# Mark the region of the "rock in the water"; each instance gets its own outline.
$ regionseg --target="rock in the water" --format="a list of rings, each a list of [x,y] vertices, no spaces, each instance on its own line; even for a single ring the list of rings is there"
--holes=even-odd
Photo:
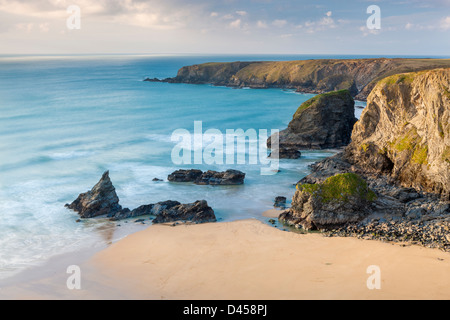
[[[201,176],[199,180],[195,181],[196,184],[203,185],[240,185],[244,183],[245,173],[237,170],[228,170],[223,172],[208,171]]]
[[[180,204],[175,206],[168,209],[162,210],[156,217],[153,221],[154,224],[166,223],[171,222],[181,221],[186,222],[198,223],[217,222],[213,209],[209,207],[206,201],[198,201],[192,204]]]
[[[282,148],[284,147],[277,149],[278,155],[278,159],[297,159],[301,158],[301,153],[299,150],[291,148]],[[269,156],[269,158],[276,158],[275,154],[277,153],[273,151]]]
[[[158,215],[164,211],[173,207],[181,204],[176,201],[165,201],[154,204],[144,205],[137,208],[131,211],[128,209],[120,210],[117,214],[113,216],[109,216],[110,220],[115,221],[131,218],[139,217],[148,215],[152,215],[154,216]]]
[[[368,172],[381,173],[393,178],[404,186],[442,195],[446,200],[450,198],[450,69],[437,69],[430,71],[395,75],[380,81],[375,87],[369,97],[367,106],[361,117],[360,121],[356,124],[352,136],[352,142],[346,149],[345,158],[351,163],[359,166]]]
[[[224,172],[209,171],[204,173],[199,170],[178,170],[168,176],[168,181],[173,182],[192,182],[199,185],[240,185],[244,183],[245,173],[237,170],[228,170]]]
[[[279,208],[280,208],[284,209],[286,206],[287,199],[286,197],[278,196],[280,197],[276,197],[274,205],[274,207]]]
[[[122,207],[119,204],[119,199],[109,176],[109,170],[103,174],[103,175],[99,182],[89,191],[80,195],[73,203],[65,205],[66,207],[75,211],[78,212],[81,218],[91,218],[104,215],[113,215],[122,211]]]
[[[296,186],[298,190],[294,196],[292,204],[292,208],[282,213],[279,219],[283,223],[307,230],[323,230],[335,228],[350,223],[355,223],[360,221],[371,212],[367,209],[376,198],[375,193],[368,188],[366,181],[356,174],[350,173],[345,174],[339,174],[329,178],[320,184],[305,184]]]
[[[191,169],[193,170],[178,170],[174,172],[168,176],[168,181],[173,182],[194,182],[198,180],[202,176],[203,172],[200,170]]]
[[[157,178],[155,178],[151,181],[156,182],[161,182],[164,180]]]
[[[287,129],[279,132],[279,147],[287,149],[318,149],[335,148],[347,146],[350,142],[353,127],[357,120],[355,117],[355,103],[349,91],[343,90],[319,95],[307,101],[301,105],[295,114]],[[271,147],[271,141],[272,137],[268,139],[268,147]]]

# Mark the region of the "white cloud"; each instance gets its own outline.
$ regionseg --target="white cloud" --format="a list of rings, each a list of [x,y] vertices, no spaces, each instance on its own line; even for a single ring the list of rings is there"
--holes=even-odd
[[[226,14],[228,15],[223,16],[223,19],[230,20],[234,19],[234,16],[230,14]]]
[[[231,22],[229,26],[232,28],[240,28],[241,26],[241,19],[238,19],[236,20],[232,22]]]
[[[259,20],[257,23],[257,27],[263,29],[264,29],[268,28],[268,26],[266,22],[264,21]]]
[[[323,31],[331,29],[337,28],[337,25],[334,19],[329,16],[328,16],[316,21],[306,21],[304,25],[306,29],[307,27],[307,33],[314,33],[319,31]]]
[[[328,11],[326,14],[326,16],[331,17],[332,15],[332,11]]]
[[[405,26],[406,31],[407,30],[411,30],[414,26],[413,24],[408,22]]]
[[[245,11],[236,11],[236,15],[237,14],[240,16],[246,16],[247,14],[247,12]]]
[[[211,12],[210,17],[217,17],[219,14],[216,12]]]
[[[449,30],[450,28],[450,16],[447,17],[441,20],[441,22],[440,27],[444,30]]]
[[[100,23],[104,20],[110,22],[126,25],[157,29],[172,29],[181,28],[185,26],[198,9],[195,5],[187,7],[176,6],[182,0],[167,0],[162,2],[135,0],[77,0],[76,5],[80,7],[82,20],[94,17]],[[67,8],[75,2],[72,0],[0,0],[0,11],[21,17],[31,17],[43,20],[65,21],[68,17]],[[47,28],[43,26],[43,32]]]
[[[287,23],[287,21],[285,20],[277,20],[279,19],[275,20],[272,23],[273,26],[280,28],[284,27]]]

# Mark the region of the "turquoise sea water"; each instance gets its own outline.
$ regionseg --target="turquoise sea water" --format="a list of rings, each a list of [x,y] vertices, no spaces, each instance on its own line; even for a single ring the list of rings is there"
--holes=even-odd
[[[214,61],[303,59],[308,57],[273,56],[257,57],[146,56],[22,57],[0,57],[0,278],[5,278],[23,269],[42,262],[55,255],[102,245],[123,235],[115,224],[100,219],[77,223],[78,215],[64,208],[64,204],[73,201],[79,193],[87,191],[98,181],[104,171],[108,169],[123,206],[132,209],[140,205],[167,200],[175,200],[185,203],[206,199],[221,222],[245,218],[255,218],[267,221],[260,213],[272,208],[274,198],[281,195],[291,198],[295,191],[293,184],[308,174],[308,165],[331,154],[331,152],[304,152],[301,160],[281,160],[280,173],[274,176],[261,176],[259,165],[199,165],[177,166],[171,162],[172,141],[170,136],[174,130],[182,128],[194,132],[194,121],[203,121],[204,130],[214,128],[223,132],[227,129],[284,129],[300,104],[313,96],[288,90],[271,89],[263,90],[244,90],[206,85],[191,85],[142,82],[145,77],[171,78],[184,65]],[[166,182],[153,183],[152,178],[167,179],[167,175],[180,168],[212,169],[222,171],[233,167],[247,173],[245,186],[219,187],[173,184]],[[134,227],[128,227],[127,232],[132,232]]]

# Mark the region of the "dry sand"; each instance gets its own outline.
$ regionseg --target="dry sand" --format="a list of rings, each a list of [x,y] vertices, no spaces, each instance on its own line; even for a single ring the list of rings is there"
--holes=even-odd
[[[367,241],[350,238],[326,238],[317,234],[304,235],[280,231],[253,219],[234,222],[172,227],[164,226],[154,226],[121,240],[82,264],[82,291],[70,291],[64,286],[67,275],[61,272],[46,278],[0,289],[0,298],[89,299],[93,298],[110,299],[272,299],[280,300],[293,299],[450,299],[450,255],[441,251],[416,247],[405,247],[373,241]],[[381,290],[368,290],[367,285],[367,268],[374,264],[381,268]]]
[[[92,262],[111,276],[129,280],[129,285],[145,298],[190,299],[450,299],[450,255],[434,250],[417,247],[406,247],[378,242],[360,240],[352,238],[326,238],[320,235],[303,235],[281,231],[254,220],[235,222],[175,227],[155,226],[125,239],[97,255]],[[374,264],[381,268],[381,290],[368,290],[367,285],[367,268]]]

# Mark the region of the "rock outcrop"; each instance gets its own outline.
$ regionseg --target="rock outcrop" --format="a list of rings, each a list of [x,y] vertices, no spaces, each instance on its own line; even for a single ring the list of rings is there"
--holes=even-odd
[[[99,182],[88,192],[80,194],[76,200],[70,204],[66,204],[66,207],[75,211],[78,212],[81,218],[91,218],[99,216],[116,214],[122,211],[122,208],[119,204],[119,200],[115,188],[112,183],[109,176],[109,170],[103,174],[103,175]]]
[[[353,127],[357,120],[355,117],[354,101],[348,90],[333,92],[319,95],[307,101],[300,106],[294,116],[287,129],[279,132],[279,143],[280,149],[314,149],[337,148],[347,146],[350,142]],[[272,136],[268,141],[268,147],[272,146],[271,145]]]
[[[367,171],[388,175],[405,187],[412,187],[416,189],[442,195],[445,199],[450,199],[450,69],[438,69],[430,71],[415,73],[402,74],[389,77],[379,82],[369,97],[368,104],[360,120],[355,126],[352,136],[352,142],[345,151],[345,159],[352,164],[357,165]]]
[[[377,82],[385,77],[399,73],[434,69],[450,66],[450,60],[446,59],[391,59],[380,58],[376,59],[326,59],[272,62],[241,62],[219,63],[209,63],[184,67],[180,69],[176,77],[161,80],[149,78],[145,81],[160,81],[172,83],[184,83],[201,84],[210,83],[216,85],[238,87],[265,88],[275,87],[296,89],[301,92],[314,93],[322,93],[346,89],[359,100],[365,100]]]
[[[107,170],[103,175],[99,182],[89,191],[80,195],[72,204],[66,204],[66,207],[79,213],[81,218],[85,218],[106,217],[113,221],[145,216],[156,216],[152,223],[175,222],[173,221],[198,223],[215,222],[216,218],[213,209],[209,207],[205,200],[200,201],[190,204],[182,204],[176,201],[167,201],[141,206],[131,211],[129,208],[122,209],[119,203],[119,200],[114,187],[109,177],[109,173]]]
[[[198,185],[240,185],[244,184],[245,177],[245,173],[237,170],[228,170],[224,172],[220,172],[212,171],[203,172],[200,170],[196,170],[178,170],[174,172],[168,176],[168,181],[173,182],[190,182],[194,183]]]
[[[274,205],[275,208],[279,208],[284,209],[286,208],[287,198],[282,196],[279,196],[275,198]]]
[[[291,209],[288,210],[281,214],[279,219],[282,223],[307,230],[328,230],[349,223],[357,223],[370,214],[369,208],[376,199],[376,195],[368,186],[365,180],[359,176],[353,173],[345,173],[336,175],[327,179],[323,183],[317,184],[298,184],[297,191],[293,198]]]
[[[285,212],[280,216],[280,220],[298,227],[331,229],[329,236],[354,236],[364,239],[377,239],[385,241],[404,242],[450,251],[450,200],[449,196],[450,170],[449,148],[450,136],[450,69],[437,69],[430,71],[395,75],[382,80],[378,83],[369,97],[368,104],[359,122],[355,125],[351,143],[344,152],[319,162],[311,166],[311,174],[300,181],[299,190],[294,197],[292,209]],[[322,190],[322,185],[331,177],[342,174],[357,174],[367,182],[367,187],[375,193],[376,199],[369,203],[350,219],[350,215],[344,215],[342,220],[322,219],[323,207],[314,202],[315,197],[306,191]],[[327,218],[334,217],[327,214]]]
[[[170,208],[164,210],[159,214],[156,217],[153,221],[154,224],[182,221],[182,222],[203,223],[212,222],[216,222],[216,218],[213,209],[209,207],[206,201],[198,201],[192,204],[180,204]]]
[[[297,159],[301,158],[301,153],[298,149],[294,148],[285,147],[281,147],[277,150],[278,158],[279,159]],[[275,158],[275,153],[272,149],[272,153],[269,156],[269,158]],[[270,144],[270,142],[267,143]]]

